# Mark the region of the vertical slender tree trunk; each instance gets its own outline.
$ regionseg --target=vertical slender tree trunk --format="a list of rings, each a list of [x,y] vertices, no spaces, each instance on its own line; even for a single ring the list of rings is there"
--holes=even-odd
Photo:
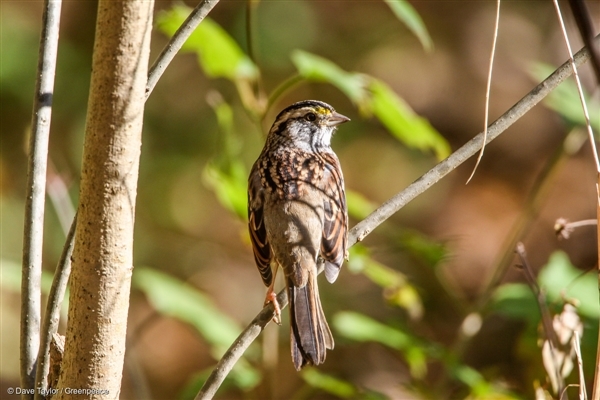
[[[125,349],[125,343],[132,264],[133,231],[143,115],[152,22],[153,0],[99,0],[86,127],[76,236],[72,264],[71,287],[65,348],[56,399],[119,398]]]

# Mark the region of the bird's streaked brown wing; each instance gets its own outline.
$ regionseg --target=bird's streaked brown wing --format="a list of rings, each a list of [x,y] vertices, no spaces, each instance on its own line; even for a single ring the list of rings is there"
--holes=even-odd
[[[257,167],[256,163],[252,169],[249,179],[248,198],[248,225],[255,261],[265,285],[268,286],[272,283],[273,277],[270,265],[272,256],[263,217],[264,195],[264,189],[261,184],[260,176]]]
[[[321,247],[321,255],[325,261],[325,274],[328,281],[332,283],[336,280],[342,265],[343,261],[346,256],[347,242],[348,220],[343,177],[338,159],[334,154],[323,154],[322,156],[325,161],[325,165],[323,177],[321,181],[322,186],[320,189],[325,193],[324,202],[324,213],[323,236]]]

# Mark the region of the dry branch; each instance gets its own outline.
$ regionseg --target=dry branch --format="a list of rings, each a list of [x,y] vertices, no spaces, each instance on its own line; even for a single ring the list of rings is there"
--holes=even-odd
[[[202,0],[194,9],[178,29],[157,58],[153,65],[150,67],[148,79],[146,87],[146,93],[145,97],[148,98],[158,81],[169,64],[192,33],[218,2],[218,0]]]
[[[32,129],[29,146],[27,188],[25,207],[21,293],[20,350],[21,368],[21,389],[34,389],[38,349],[40,340],[41,286],[43,230],[48,147],[52,109],[52,102],[58,45],[61,5],[61,0],[46,0],[43,13],[43,23],[40,44],[32,122]],[[24,399],[33,399],[32,395],[23,395]]]

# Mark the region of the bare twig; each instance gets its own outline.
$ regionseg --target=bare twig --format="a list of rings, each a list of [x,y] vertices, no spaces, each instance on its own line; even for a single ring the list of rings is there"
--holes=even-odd
[[[493,41],[491,50],[487,82],[485,98],[484,125],[483,139],[482,140],[483,144],[481,148],[473,170],[466,183],[468,184],[473,177],[483,156],[487,135],[489,116],[489,107],[493,66],[493,62],[495,57],[495,53],[499,28],[500,10],[501,0],[497,0],[496,13]]]
[[[585,46],[591,51],[591,61],[599,86],[600,84],[600,52],[598,48],[593,45],[594,33],[595,30],[593,25],[593,21],[590,17],[589,9],[588,11],[585,1],[581,0],[568,0]]]
[[[550,348],[550,354],[553,366],[552,371],[554,372],[556,381],[558,385],[557,392],[562,393],[564,386],[564,380],[560,374],[561,368],[557,359],[555,350],[559,345],[559,341],[553,326],[552,317],[547,306],[544,292],[540,290],[533,271],[528,261],[524,243],[518,242],[516,248],[516,252],[521,262],[520,266],[525,276],[527,282],[535,296],[540,312],[542,321],[543,331]]]
[[[591,127],[590,119],[586,101],[584,96],[582,87],[576,65],[575,65],[570,44],[560,9],[558,0],[553,1],[555,7],[562,32],[570,60],[573,66],[573,73],[582,107],[586,124],[587,131],[595,162],[597,172],[600,173],[600,163],[595,142],[593,131]],[[591,51],[590,56],[591,58]]]
[[[34,389],[35,373],[40,337],[42,248],[48,147],[53,95],[62,0],[46,0],[43,13],[43,24],[41,34],[36,84],[29,149],[27,191],[25,210],[21,296],[21,329],[20,333],[21,385],[22,389]],[[23,396],[23,398],[34,398],[32,394]]]
[[[598,222],[596,219],[589,219],[571,222],[564,218],[558,218],[555,223],[554,228],[555,233],[559,239],[569,239],[570,235],[576,228],[586,226],[596,226]]]
[[[478,151],[482,145],[483,133],[480,133],[452,154],[406,188],[394,196],[350,230],[347,245],[351,246],[364,239],[369,233],[409,202],[432,186]],[[209,399],[213,396],[235,363],[260,333],[273,317],[273,308],[270,304],[265,307],[235,341],[218,363],[198,394],[195,400]],[[571,64],[567,61],[545,80],[533,89],[489,127],[486,143],[490,142],[497,137],[539,102],[570,75],[572,71]],[[589,59],[589,55],[586,49],[582,49],[574,57],[576,65],[581,65]],[[284,290],[278,294],[278,300],[282,309],[287,303],[287,296]],[[600,35],[595,38],[595,42],[600,42]]]
[[[188,38],[207,15],[218,2],[218,0],[202,0],[194,9],[172,37],[154,63],[150,68],[148,76],[148,81],[146,87],[146,100],[153,90],[156,84],[169,64]]]
[[[259,335],[267,324],[273,319],[274,313],[274,309],[272,303],[268,303],[262,310],[244,330],[238,337],[223,356],[195,398],[195,400],[205,400],[212,399],[225,378],[238,360],[249,346]],[[277,300],[282,310],[286,306],[288,302],[286,290],[284,289],[277,294]]]
[[[48,296],[48,300],[42,328],[42,342],[39,349],[36,382],[35,400],[42,400],[48,387],[48,376],[50,364],[50,347],[53,335],[57,332],[58,328],[61,306],[66,290],[71,268],[71,256],[73,251],[77,217],[76,214],[68,232],[66,241],[67,245],[63,249],[60,259],[55,272],[51,288]]]
[[[581,352],[581,348],[579,334],[575,329],[573,332],[574,334],[572,340],[572,345],[575,351],[577,361],[579,380],[579,400],[587,400],[587,394],[585,382],[585,377],[583,369],[583,362]]]
[[[521,262],[520,267],[523,272],[527,282],[536,297],[539,309],[541,314],[543,327],[547,338],[555,348],[558,344],[558,339],[552,325],[552,318],[549,310],[547,306],[544,292],[539,288],[533,270],[528,261],[524,243],[518,242],[516,248],[516,252]]]

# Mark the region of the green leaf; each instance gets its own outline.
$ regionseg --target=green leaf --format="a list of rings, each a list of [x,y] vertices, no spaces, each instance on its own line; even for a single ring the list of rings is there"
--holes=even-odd
[[[453,375],[471,389],[471,394],[470,399],[484,399],[491,391],[491,386],[477,370],[463,364],[457,364],[451,371]]]
[[[357,391],[353,385],[347,382],[321,372],[314,368],[310,368],[303,371],[301,375],[304,380],[311,386],[322,390],[328,393],[341,398],[349,398],[356,395]]]
[[[241,49],[232,37],[219,25],[209,18],[205,18],[187,40],[181,50],[198,54],[199,63],[207,76],[213,78],[223,77],[233,81],[246,80],[255,80],[259,75],[258,69],[250,59]],[[190,13],[191,9],[180,5],[159,14],[157,18],[157,28],[167,35],[172,36],[182,24]]]
[[[410,4],[408,1],[402,0],[384,0],[385,2],[391,9],[399,20],[404,23],[411,32],[417,37],[424,49],[428,52],[433,51],[433,42],[421,18],[414,8]]]
[[[598,280],[596,272],[584,273],[576,268],[572,265],[567,254],[561,251],[556,251],[551,255],[547,264],[540,272],[538,276],[538,281],[541,289],[546,291],[548,300],[552,302],[562,302],[563,298],[572,298],[577,299],[579,303],[577,308],[580,315],[596,319],[600,318],[600,310],[598,307]]]
[[[410,368],[412,376],[419,378],[423,378],[427,372],[426,359],[427,351],[416,338],[400,330],[381,323],[362,314],[353,312],[339,312],[334,316],[333,325],[340,334],[346,338],[360,342],[378,342],[388,347],[402,352]]]
[[[295,50],[291,56],[293,62],[301,76],[309,81],[332,84],[345,94],[353,103],[360,105],[366,101],[368,94],[365,89],[368,78],[366,75],[355,73],[350,73],[342,69],[334,63],[329,60],[301,50]]]
[[[576,83],[572,80],[567,80],[552,91],[544,100],[544,104],[549,108],[556,112],[571,123],[576,125],[585,126],[586,124],[580,98],[577,90]],[[588,109],[591,125],[596,132],[600,132],[600,102],[584,92],[584,96]],[[553,72],[555,68],[547,64],[541,63],[535,63],[530,69],[530,75],[535,79],[541,81],[547,77]]]
[[[415,114],[413,110],[395,93],[385,83],[365,74],[347,72],[329,60],[297,49],[292,55],[292,59],[301,77],[309,81],[328,83],[333,85],[341,91],[366,114],[374,114],[393,135],[408,146],[423,151],[433,151],[439,160],[450,154],[450,147],[446,140],[431,126],[427,120]]]
[[[448,143],[429,123],[426,119],[415,114],[408,104],[395,93],[391,90],[389,86],[381,81],[373,79],[369,86],[372,98],[370,107],[375,116],[384,124],[389,131],[405,144],[410,147],[418,149],[422,151],[433,150],[439,160],[448,156],[450,152],[450,147]]]
[[[506,284],[499,286],[494,292],[490,304],[490,310],[500,313],[513,318],[517,318],[527,320],[534,324],[538,323],[540,319],[540,313],[536,298],[531,289],[528,285],[520,283]]]
[[[373,282],[384,289],[384,297],[391,303],[406,310],[409,315],[412,319],[418,319],[422,317],[424,309],[419,293],[409,282],[407,277],[400,272],[395,270],[372,259],[369,250],[361,244],[357,244],[350,249],[350,253],[348,267],[352,272],[360,272]]]
[[[337,313],[334,317],[333,324],[342,336],[360,342],[369,342],[367,341],[377,342],[396,350],[407,350],[410,346],[415,345],[413,338],[409,334],[381,323],[365,315],[359,313],[346,311]]]

